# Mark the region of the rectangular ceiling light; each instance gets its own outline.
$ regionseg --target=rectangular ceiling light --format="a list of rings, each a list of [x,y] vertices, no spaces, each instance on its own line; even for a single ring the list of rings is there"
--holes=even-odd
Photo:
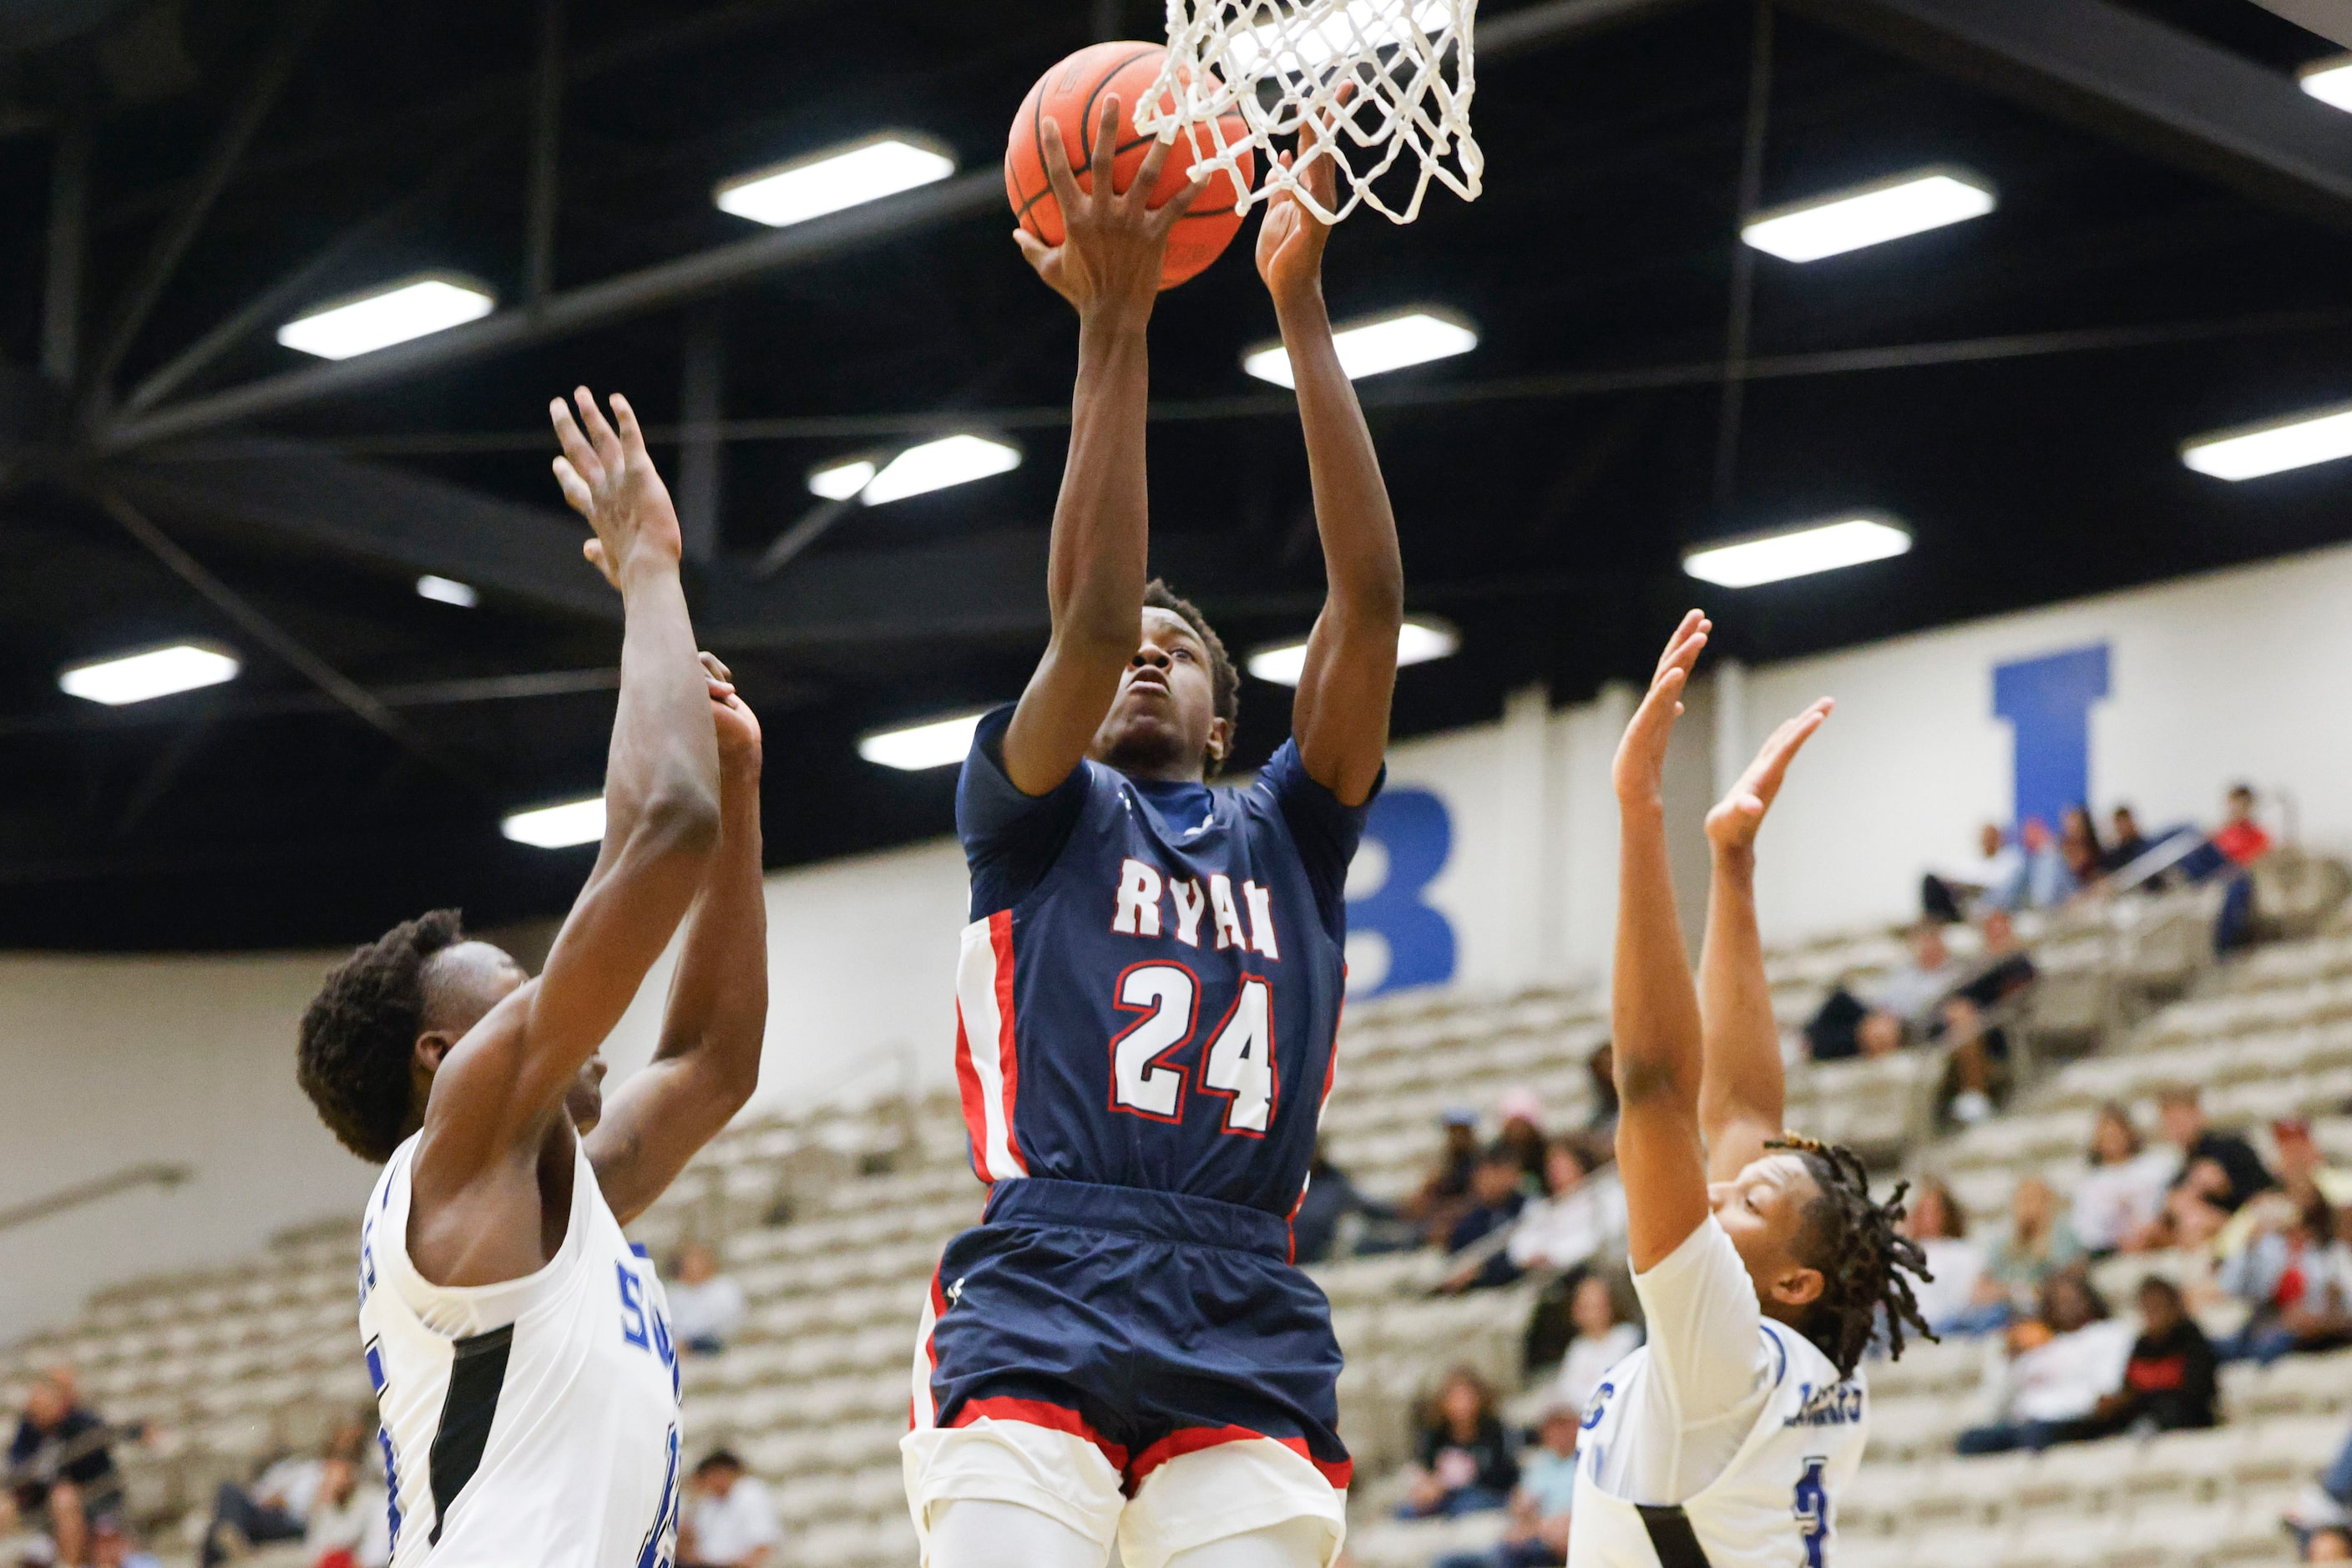
[[[1907,530],[1891,521],[1874,517],[1852,517],[1696,547],[1685,553],[1684,569],[1691,576],[1723,586],[1746,587],[1897,556],[1908,552],[1913,542]]]
[[[1967,171],[1944,167],[1916,171],[1757,215],[1743,226],[1742,237],[1748,246],[1790,261],[1808,262],[1979,216],[1993,211],[1998,202],[1990,185]]]
[[[920,771],[962,762],[969,752],[982,710],[950,717],[867,735],[858,742],[859,755],[870,763],[907,771]]]
[[[470,584],[430,574],[420,576],[415,584],[415,591],[420,597],[460,607],[472,608],[478,604],[478,594]]]
[[[222,683],[236,678],[242,666],[236,656],[223,647],[194,643],[177,644],[72,664],[58,671],[58,685],[67,694],[109,706],[123,706]]]
[[[955,172],[955,159],[946,148],[910,132],[887,132],[732,178],[716,186],[712,199],[723,211],[772,226],[789,226],[946,178]]]
[[[2305,67],[2298,74],[2300,86],[2305,93],[2339,110],[2352,111],[2352,56],[2337,56]]]
[[[815,495],[829,500],[845,501],[856,498],[877,472],[877,465],[869,459],[855,459],[821,467],[811,471],[806,481],[807,489]]]
[[[2239,481],[2352,456],[2352,403],[2295,414],[2269,421],[2208,434],[2182,443],[2181,459],[2190,469],[2227,480]]]
[[[1418,308],[1348,325],[1334,331],[1342,369],[1352,381],[1413,365],[1472,352],[1480,341],[1474,327],[1457,313],[1434,308]],[[1255,346],[1244,354],[1243,367],[1249,375],[1284,387],[1295,387],[1295,379],[1286,349],[1278,341]]]
[[[1443,658],[1454,653],[1459,648],[1460,636],[1452,625],[1428,616],[1406,619],[1400,627],[1397,663],[1401,667]],[[1301,680],[1307,643],[1304,637],[1266,646],[1251,653],[1246,662],[1250,675],[1274,684],[1295,687]]]
[[[606,812],[604,798],[600,795],[510,813],[502,820],[500,832],[509,840],[542,848],[559,848],[600,842],[604,835]]]
[[[412,279],[311,312],[282,325],[275,335],[281,345],[330,360],[345,359],[430,334],[489,315],[495,306],[495,297],[479,283],[450,275],[436,274]]]
[[[901,451],[857,491],[866,505],[874,506],[1009,471],[1020,466],[1023,458],[1019,448],[1004,442],[963,433],[941,438]]]

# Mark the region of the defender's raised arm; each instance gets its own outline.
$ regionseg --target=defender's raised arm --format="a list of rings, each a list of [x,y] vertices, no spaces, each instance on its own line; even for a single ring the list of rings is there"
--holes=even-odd
[[[1080,317],[1079,359],[1068,457],[1052,527],[1048,577],[1053,637],[1003,738],[1003,762],[1008,779],[1025,795],[1040,795],[1062,782],[1079,763],[1117,693],[1122,671],[1136,653],[1147,573],[1148,525],[1145,449],[1149,391],[1147,334],[1169,234],[1203,186],[1198,181],[1156,209],[1148,201],[1170,153],[1170,144],[1155,144],[1125,193],[1115,191],[1114,155],[1123,121],[1120,99],[1114,93],[1103,101],[1087,191],[1079,187],[1055,118],[1042,122],[1045,168],[1066,226],[1065,243],[1051,247],[1019,228],[1013,238],[1044,280],[1072,303]]]

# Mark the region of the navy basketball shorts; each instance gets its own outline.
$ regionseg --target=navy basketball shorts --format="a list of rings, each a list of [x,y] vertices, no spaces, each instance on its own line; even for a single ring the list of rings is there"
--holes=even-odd
[[[1041,1511],[1108,1547],[1115,1538],[1128,1568],[1160,1568],[1171,1555],[1222,1538],[1308,1518],[1328,1524],[1328,1564],[1339,1555],[1350,1465],[1337,1432],[1336,1384],[1342,1361],[1321,1289],[1290,1263],[1288,1225],[1273,1214],[1213,1200],[1092,1184],[1027,1178],[997,1183],[981,1225],[950,1242],[931,1287],[914,1360],[911,1431],[902,1444],[910,1508],[927,1554],[933,1510],[959,1499],[1014,1502]]]

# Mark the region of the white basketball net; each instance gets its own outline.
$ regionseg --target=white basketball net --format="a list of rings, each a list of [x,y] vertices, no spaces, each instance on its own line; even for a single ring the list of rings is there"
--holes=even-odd
[[[1399,224],[1414,221],[1433,179],[1469,201],[1480,195],[1483,156],[1472,135],[1469,116],[1474,89],[1473,30],[1477,0],[1167,0],[1169,48],[1164,73],[1136,112],[1136,130],[1169,141],[1184,132],[1193,155],[1195,175],[1223,168],[1241,191],[1239,211],[1276,190],[1288,190],[1328,224],[1367,204]],[[1335,210],[1328,210],[1308,192],[1303,178],[1315,162],[1328,157],[1335,166]],[[1263,179],[1255,192],[1242,180],[1238,159],[1251,149]],[[1296,150],[1295,163],[1286,171],[1276,163],[1277,138]],[[1375,184],[1402,164],[1388,195]],[[1247,135],[1235,136],[1225,117],[1239,116]],[[1339,95],[1350,81],[1355,84],[1343,107]],[[1409,179],[1410,198],[1392,201]]]

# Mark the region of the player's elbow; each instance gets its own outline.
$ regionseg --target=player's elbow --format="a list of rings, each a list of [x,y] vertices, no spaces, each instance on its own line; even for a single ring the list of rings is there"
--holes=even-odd
[[[1683,1080],[1685,1076],[1675,1063],[1643,1059],[1621,1049],[1617,1056],[1615,1075],[1621,1106],[1635,1106],[1665,1103],[1694,1098]]]
[[[720,809],[717,788],[703,788],[698,782],[680,781],[668,782],[646,798],[631,830],[632,847],[647,855],[665,859],[704,859],[716,848],[720,834]]]

